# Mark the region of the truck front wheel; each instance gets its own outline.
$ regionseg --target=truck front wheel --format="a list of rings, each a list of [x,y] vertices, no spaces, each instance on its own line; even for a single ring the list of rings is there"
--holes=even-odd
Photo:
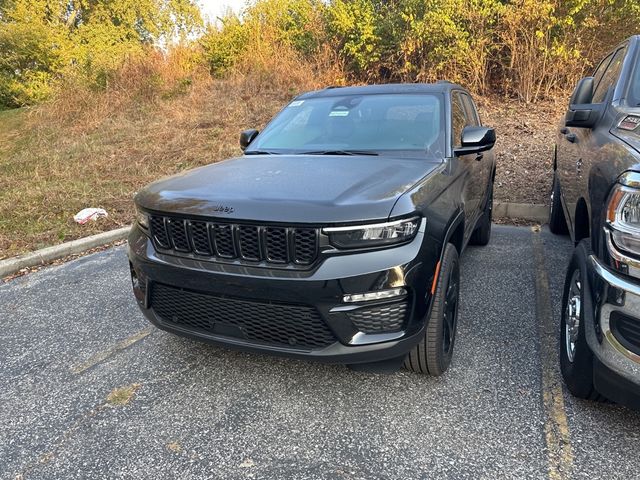
[[[586,341],[585,329],[586,325],[585,316],[591,309],[590,297],[587,292],[586,275],[586,261],[589,251],[589,240],[587,239],[581,242],[575,250],[566,275],[563,298],[563,308],[561,316],[560,341],[560,363],[562,375],[568,389],[575,397],[599,401],[604,399],[595,389],[593,381],[593,355]]]

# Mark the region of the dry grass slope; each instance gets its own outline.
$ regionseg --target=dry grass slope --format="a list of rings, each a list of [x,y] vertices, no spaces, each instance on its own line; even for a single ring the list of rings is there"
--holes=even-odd
[[[0,112],[0,258],[129,224],[133,217],[132,197],[139,188],[156,179],[198,166],[218,161],[240,153],[237,141],[239,133],[244,128],[261,127],[288,101],[299,92],[324,85],[328,80],[314,75],[312,71],[291,63],[287,69],[268,74],[264,68],[250,76],[238,74],[223,80],[215,80],[204,74],[192,74],[189,86],[181,84],[181,72],[163,71],[159,79],[134,65],[134,71],[124,72],[122,81],[105,93],[69,89],[52,103],[30,111]],[[560,114],[558,106],[553,103],[525,106],[513,101],[480,99],[480,109],[485,123],[496,127],[499,137],[496,200],[544,204],[548,193],[553,145],[553,131]],[[86,207],[103,207],[110,217],[80,227],[72,221],[73,214]],[[150,78],[165,88],[145,83]]]

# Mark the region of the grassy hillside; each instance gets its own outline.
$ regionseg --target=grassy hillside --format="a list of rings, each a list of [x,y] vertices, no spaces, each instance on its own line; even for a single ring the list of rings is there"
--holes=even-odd
[[[158,178],[239,154],[238,135],[243,128],[261,127],[295,94],[314,85],[279,85],[264,79],[236,77],[226,80],[201,79],[184,94],[155,98],[131,98],[118,92],[83,97],[81,102],[69,96],[31,110],[24,109],[0,112],[0,259],[30,250],[129,224],[133,219],[132,197],[140,187]],[[497,127],[499,139],[497,148],[499,162],[495,199],[503,201],[545,203],[548,192],[554,127],[562,109],[552,102],[526,106],[515,101],[481,98],[479,104],[484,123]],[[84,207],[102,207],[108,211],[110,217],[81,226],[73,222],[72,216]]]

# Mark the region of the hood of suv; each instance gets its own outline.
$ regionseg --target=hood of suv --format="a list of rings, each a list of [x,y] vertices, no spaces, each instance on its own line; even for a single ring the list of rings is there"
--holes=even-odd
[[[335,223],[387,219],[398,198],[422,178],[434,171],[440,163],[423,159],[394,158],[387,156],[262,155],[256,155],[237,158],[199,168],[155,182],[141,191],[136,198],[137,204],[147,210],[196,216],[288,223]]]

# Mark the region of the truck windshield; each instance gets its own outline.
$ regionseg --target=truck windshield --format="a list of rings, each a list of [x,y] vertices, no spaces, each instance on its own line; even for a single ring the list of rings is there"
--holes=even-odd
[[[248,148],[245,153],[335,154],[366,154],[440,157],[444,156],[444,127],[441,96],[432,94],[371,94],[314,98],[293,101],[274,118]]]

